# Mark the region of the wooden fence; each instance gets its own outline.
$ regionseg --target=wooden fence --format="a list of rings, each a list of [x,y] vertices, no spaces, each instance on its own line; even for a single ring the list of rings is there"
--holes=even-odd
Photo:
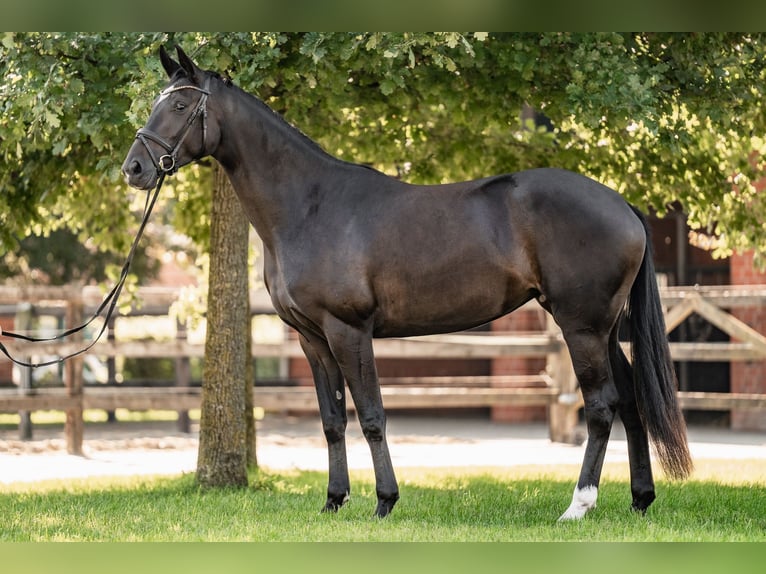
[[[375,355],[380,358],[466,358],[487,359],[512,356],[545,357],[546,371],[534,376],[397,378],[381,380],[384,405],[389,409],[451,408],[547,405],[550,439],[561,442],[573,442],[581,400],[563,337],[550,319],[544,331],[529,333],[471,333],[374,340]],[[187,410],[200,407],[200,389],[191,385],[188,358],[204,356],[204,345],[190,343],[183,328],[178,329],[175,341],[116,341],[112,335],[95,346],[92,353],[102,357],[160,357],[176,359],[176,379],[174,387],[151,388],[111,385],[95,388],[83,385],[82,356],[66,361],[61,388],[33,388],[27,382],[14,389],[0,390],[0,411],[26,413],[38,410],[61,410],[66,412],[65,434],[69,453],[82,453],[83,409],[176,409],[182,418]],[[667,288],[661,290],[669,332],[692,313],[698,313],[737,341],[720,343],[671,343],[671,352],[675,361],[715,361],[766,360],[766,338],[722,309],[743,306],[757,306],[766,301],[766,286],[737,287]],[[96,288],[0,287],[0,306],[13,307],[19,313],[26,312],[20,302],[34,304],[38,312],[63,316],[67,325],[76,325],[91,314],[101,300],[102,292]],[[317,410],[313,387],[279,385],[255,387],[254,404],[267,410]],[[735,408],[766,409],[766,394],[678,392],[683,408],[725,410]],[[138,291],[141,309],[132,309],[129,315],[165,316],[179,292],[164,288],[143,288]],[[5,338],[3,342],[15,357],[62,355],[81,347],[82,341],[73,340],[53,343],[25,343]],[[297,341],[288,338],[278,343],[253,343],[252,356],[286,358],[303,356]],[[267,294],[257,291],[250,300],[253,314],[273,314]]]

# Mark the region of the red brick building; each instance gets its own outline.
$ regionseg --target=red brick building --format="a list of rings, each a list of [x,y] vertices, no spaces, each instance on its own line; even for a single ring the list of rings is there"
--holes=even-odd
[[[731,363],[730,370],[730,391],[737,393],[766,393],[766,361],[740,361]],[[760,271],[753,266],[753,253],[737,254],[731,258],[731,278],[732,284],[741,285],[766,284],[766,273]],[[766,430],[766,413],[749,410],[732,410],[731,415],[731,428],[739,430]],[[734,310],[732,314],[760,333],[766,334],[766,307],[754,307]]]

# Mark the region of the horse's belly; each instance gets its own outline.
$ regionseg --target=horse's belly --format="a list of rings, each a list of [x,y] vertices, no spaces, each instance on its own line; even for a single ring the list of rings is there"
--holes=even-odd
[[[402,290],[390,290],[385,298],[379,298],[375,317],[373,333],[375,337],[401,337],[454,332],[473,328],[493,320],[513,310],[531,298],[531,291],[515,286],[508,286],[505,282],[475,280],[467,284],[452,285],[438,282],[412,289]]]

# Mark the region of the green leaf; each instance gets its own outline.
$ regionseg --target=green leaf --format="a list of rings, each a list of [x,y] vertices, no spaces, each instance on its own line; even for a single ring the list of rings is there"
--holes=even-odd
[[[14,32],[4,32],[3,34],[2,43],[5,48],[11,50],[15,48]]]
[[[59,118],[57,114],[49,109],[44,112],[45,121],[49,127],[54,128],[54,129],[60,127],[61,123]]]
[[[54,143],[52,150],[53,155],[63,155],[68,145],[68,141],[64,138],[63,138]]]
[[[380,82],[380,90],[383,94],[387,96],[394,92],[396,88],[396,84],[391,79],[385,79]]]

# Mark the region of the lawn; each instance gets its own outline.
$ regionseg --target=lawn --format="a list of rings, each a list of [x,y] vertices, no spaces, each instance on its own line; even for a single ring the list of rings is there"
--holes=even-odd
[[[116,478],[0,486],[0,541],[418,541],[422,542],[509,541],[766,541],[765,461],[702,461],[693,480],[679,482],[657,481],[658,498],[645,517],[629,511],[629,485],[622,466],[606,466],[597,508],[578,523],[558,523],[556,519],[569,503],[576,467],[539,467],[460,469],[400,469],[401,500],[392,514],[382,521],[370,518],[375,505],[374,484],[370,471],[352,472],[352,498],[336,515],[317,512],[324,501],[325,473],[254,471],[247,489],[203,490],[196,485],[192,475],[170,478]]]

